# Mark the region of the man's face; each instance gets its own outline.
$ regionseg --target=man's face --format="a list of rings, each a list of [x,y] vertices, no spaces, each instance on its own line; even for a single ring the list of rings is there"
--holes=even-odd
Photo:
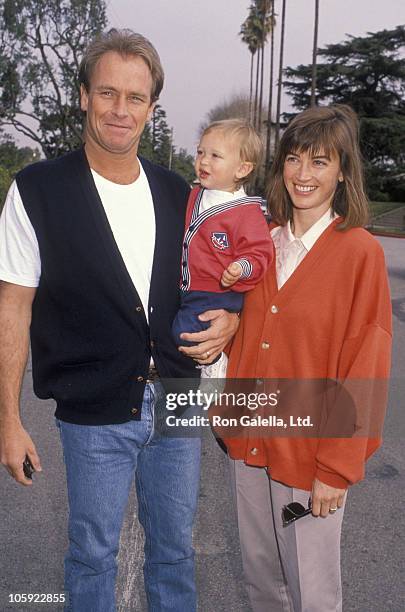
[[[87,113],[86,132],[86,142],[101,148],[113,154],[125,154],[133,151],[137,152],[139,141],[146,123],[151,117],[155,105],[151,101],[152,77],[149,69],[143,59],[137,56],[130,56],[124,57],[113,51],[104,54],[95,66],[88,91],[81,85],[81,109]]]

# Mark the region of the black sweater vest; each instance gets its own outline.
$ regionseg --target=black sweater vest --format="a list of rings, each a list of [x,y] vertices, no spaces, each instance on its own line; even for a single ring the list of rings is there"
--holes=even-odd
[[[33,305],[31,331],[34,389],[39,398],[53,398],[57,401],[56,417],[66,421],[83,424],[103,424],[118,423],[140,418],[143,393],[151,355],[161,377],[174,378],[197,378],[199,374],[194,362],[178,351],[172,338],[171,324],[179,306],[179,277],[185,210],[189,187],[180,177],[145,160],[142,164],[148,179],[154,203],[156,226],[156,240],[149,299],[149,326],[139,296],[129,276],[114,238],[92,177],[85,153],[82,149],[55,160],[39,162],[21,170],[16,179],[23,203],[38,239],[41,262],[41,277]]]

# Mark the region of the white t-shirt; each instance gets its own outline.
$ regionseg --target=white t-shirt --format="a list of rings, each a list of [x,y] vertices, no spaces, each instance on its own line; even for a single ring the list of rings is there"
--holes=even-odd
[[[140,174],[136,181],[128,185],[123,185],[111,182],[92,170],[92,175],[116,242],[130,276],[142,302],[148,320],[148,302],[156,232],[153,200],[146,175],[140,163]],[[0,219],[0,279],[12,283],[30,287],[38,286],[41,273],[41,262],[36,234],[23,205],[16,183],[12,183]]]

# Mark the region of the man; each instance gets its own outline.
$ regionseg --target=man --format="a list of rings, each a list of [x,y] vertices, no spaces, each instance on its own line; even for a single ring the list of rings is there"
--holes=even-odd
[[[196,605],[191,537],[198,490],[200,440],[159,436],[154,430],[155,396],[162,391],[157,375],[164,377],[199,377],[194,359],[204,364],[216,356],[236,330],[235,316],[220,311],[204,313],[212,328],[192,338],[201,344],[177,351],[169,329],[178,308],[178,284],[185,208],[189,187],[180,177],[137,157],[138,143],[163,85],[163,71],[156,50],[144,37],[127,30],[112,30],[90,44],[80,67],[81,107],[86,114],[85,147],[56,160],[37,163],[19,173],[7,199],[0,226],[0,459],[17,482],[28,486],[32,482],[24,476],[22,465],[26,454],[37,472],[41,470],[38,454],[19,417],[19,396],[31,332],[34,390],[40,398],[54,398],[66,465],[69,502],[69,549],[65,561],[65,587],[69,594],[69,609],[78,612],[110,612],[115,609],[114,590],[119,536],[131,481],[135,471],[139,513],[146,537],[144,576],[149,608],[153,611],[193,612]]]

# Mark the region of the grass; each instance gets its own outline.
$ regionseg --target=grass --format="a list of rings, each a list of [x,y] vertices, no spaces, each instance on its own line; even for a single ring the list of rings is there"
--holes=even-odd
[[[405,236],[405,228],[401,218],[400,220],[399,218],[398,227],[389,227],[384,224],[384,217],[378,218],[382,215],[398,208],[405,207],[405,202],[370,202],[371,216],[371,222],[368,228],[370,231],[379,234],[384,234],[395,235],[399,237]]]
[[[405,206],[405,202],[378,202],[372,201],[371,203],[370,201],[371,217],[372,219],[384,213],[388,212],[397,208],[403,207]]]

